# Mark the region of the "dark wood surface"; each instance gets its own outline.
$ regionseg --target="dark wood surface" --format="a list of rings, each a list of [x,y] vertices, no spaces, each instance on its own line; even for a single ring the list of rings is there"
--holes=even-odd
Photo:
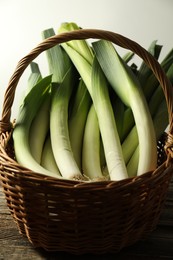
[[[72,255],[62,252],[47,252],[42,249],[37,249],[33,248],[26,238],[24,238],[20,235],[7,207],[4,195],[0,186],[0,260],[21,260],[19,259],[26,260],[34,259],[38,260],[45,259],[51,260],[55,259],[62,260],[67,259],[98,260],[107,259],[105,260],[122,259],[132,260],[145,259],[145,260],[150,259],[156,260],[163,259],[173,259],[173,184],[171,184],[168,193],[167,199],[161,215],[159,223],[156,230],[152,232],[148,238],[144,241],[140,241],[134,245],[128,248],[123,249],[120,253],[116,254],[96,255],[90,255],[76,256]]]

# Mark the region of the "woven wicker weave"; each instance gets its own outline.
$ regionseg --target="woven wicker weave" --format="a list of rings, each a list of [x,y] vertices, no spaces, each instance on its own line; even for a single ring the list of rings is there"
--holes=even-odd
[[[107,252],[116,252],[123,248],[132,244],[141,239],[146,237],[157,225],[173,172],[172,159],[173,108],[173,98],[172,87],[157,61],[143,48],[135,42],[121,35],[107,31],[91,29],[80,29],[82,30],[57,35],[46,40],[41,43],[19,62],[7,88],[4,99],[2,117],[0,124],[0,178],[6,198],[9,209],[17,225],[20,232],[27,237],[30,242],[36,247],[41,247],[47,250],[54,251],[64,251],[76,254],[91,253],[101,254]],[[142,58],[152,70],[163,88],[168,107],[170,130],[169,135],[164,135],[158,146],[158,160],[160,166],[153,172],[144,173],[140,177],[132,178],[121,181],[84,182],[65,180],[60,180],[38,174],[31,171],[19,165],[15,160],[11,135],[13,127],[11,120],[11,108],[13,103],[16,87],[20,78],[24,71],[31,61],[44,51],[58,44],[69,40],[78,39],[106,39],[124,48],[132,51]]]

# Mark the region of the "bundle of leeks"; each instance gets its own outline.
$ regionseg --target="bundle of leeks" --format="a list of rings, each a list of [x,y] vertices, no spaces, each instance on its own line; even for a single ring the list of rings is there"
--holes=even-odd
[[[138,176],[146,172],[155,170],[157,166],[157,142],[169,124],[166,101],[161,87],[150,69],[142,62],[138,69],[137,64],[128,65],[135,54],[129,53],[122,58],[118,53],[112,43],[104,40],[98,40],[90,44],[85,40],[73,40],[54,47],[46,51],[49,68],[50,76],[42,77],[38,64],[31,62],[31,74],[28,81],[28,86],[25,97],[19,111],[13,133],[15,155],[18,162],[33,171],[52,177],[85,181],[112,180],[116,181],[131,177]],[[171,82],[173,81],[173,51],[171,50],[161,64]],[[155,58],[159,58],[162,47],[154,40],[148,50]],[[59,29],[59,33],[79,29],[75,23],[63,23]],[[55,35],[54,29],[46,29],[42,34],[44,39]]]

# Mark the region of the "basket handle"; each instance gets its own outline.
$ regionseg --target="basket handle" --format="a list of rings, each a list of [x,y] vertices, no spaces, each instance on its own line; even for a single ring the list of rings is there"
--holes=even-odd
[[[5,93],[2,114],[2,118],[0,122],[0,133],[5,132],[11,130],[12,126],[10,121],[11,113],[11,109],[14,99],[15,94],[15,90],[17,86],[19,80],[26,68],[39,54],[48,49],[58,44],[72,40],[89,39],[87,38],[98,39],[102,39],[110,41],[115,44],[123,48],[131,50],[133,52],[143,59],[146,64],[150,67],[163,89],[167,104],[169,116],[169,125],[170,123],[169,138],[172,146],[173,122],[173,93],[172,86],[166,75],[160,65],[158,61],[145,49],[137,43],[119,34],[109,31],[97,29],[80,29],[55,35],[45,40],[38,45],[27,55],[19,61],[17,66],[9,82],[7,89]]]

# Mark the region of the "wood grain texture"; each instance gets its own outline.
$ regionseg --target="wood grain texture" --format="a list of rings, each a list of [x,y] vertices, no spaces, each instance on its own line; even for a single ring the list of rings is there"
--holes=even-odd
[[[141,259],[151,259],[155,260],[160,259],[173,259],[173,184],[171,184],[168,193],[167,199],[164,208],[160,217],[160,221],[158,226],[156,230],[144,241],[140,241],[136,244],[128,248],[123,249],[120,253],[115,254],[97,255],[89,255],[91,254],[80,256],[72,255],[62,252],[47,252],[41,249],[36,249],[29,243],[27,239],[22,236],[19,232],[13,219],[6,204],[5,197],[0,186],[0,260],[25,260],[34,259],[38,260],[47,259],[53,260],[54,259],[62,260],[67,259],[81,259],[85,260],[89,259],[100,260],[104,259],[108,260],[119,259],[130,259],[134,260]]]

